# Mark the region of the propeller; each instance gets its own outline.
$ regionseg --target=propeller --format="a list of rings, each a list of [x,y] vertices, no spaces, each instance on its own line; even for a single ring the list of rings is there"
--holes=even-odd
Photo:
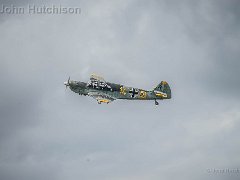
[[[70,75],[67,82],[64,82],[65,87],[66,85],[66,90],[68,86],[70,86],[69,82],[70,84]]]

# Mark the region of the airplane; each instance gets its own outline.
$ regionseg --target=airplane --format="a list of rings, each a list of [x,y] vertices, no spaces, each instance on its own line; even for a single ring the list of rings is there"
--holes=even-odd
[[[171,91],[170,87],[166,81],[161,81],[161,83],[156,86],[153,90],[145,90],[137,88],[129,87],[119,84],[111,83],[107,82],[101,77],[97,75],[93,74],[90,76],[90,80],[87,83],[83,82],[70,80],[69,76],[68,81],[64,82],[65,86],[70,88],[73,92],[77,93],[80,95],[88,96],[92,97],[97,100],[98,104],[105,103],[109,103],[117,99],[136,100],[153,100],[155,101],[155,105],[159,105],[158,100],[171,99]]]

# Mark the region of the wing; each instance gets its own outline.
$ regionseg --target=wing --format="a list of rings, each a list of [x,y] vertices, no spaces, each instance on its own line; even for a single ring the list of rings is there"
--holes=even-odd
[[[97,100],[99,104],[103,103],[107,103],[107,104],[115,100],[116,98],[113,97],[105,93],[101,92],[91,92],[87,94]]]
[[[90,80],[95,80],[105,82],[104,78],[101,77],[97,75],[93,74],[90,76]]]

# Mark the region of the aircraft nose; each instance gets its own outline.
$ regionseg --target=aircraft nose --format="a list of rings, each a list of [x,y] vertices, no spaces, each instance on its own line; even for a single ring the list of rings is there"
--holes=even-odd
[[[64,84],[66,87],[67,89],[67,86],[70,86],[70,75],[68,79],[68,80],[64,82]]]
[[[66,89],[69,85],[70,87],[70,83],[71,82],[67,81],[65,83],[64,81],[64,85],[66,86]]]

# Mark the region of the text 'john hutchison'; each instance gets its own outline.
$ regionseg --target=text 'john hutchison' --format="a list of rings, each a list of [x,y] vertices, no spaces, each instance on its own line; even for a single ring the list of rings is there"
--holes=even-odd
[[[33,5],[29,5],[26,7],[18,7],[14,5],[1,5],[0,10],[0,14],[80,14],[81,12],[81,8],[79,7],[67,7],[60,5],[56,6],[56,5],[47,6],[45,5],[39,6]]]

